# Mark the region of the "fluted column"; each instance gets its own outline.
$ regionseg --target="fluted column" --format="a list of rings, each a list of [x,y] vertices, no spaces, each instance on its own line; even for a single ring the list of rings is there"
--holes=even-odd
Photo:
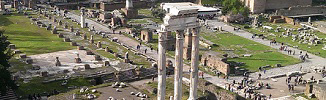
[[[158,53],[159,54],[158,61],[158,87],[157,100],[165,100],[165,96],[166,92],[165,94],[166,86],[166,42],[167,32],[160,32],[159,34]]]
[[[200,28],[195,28],[193,29],[192,30],[192,46],[191,63],[191,67],[190,82],[191,80],[190,87],[190,92],[189,99],[187,100],[196,100],[197,98],[197,92],[198,76],[198,65],[199,61],[198,63],[199,57],[199,32]]]
[[[180,30],[176,31],[176,41],[175,58],[175,70],[174,77],[175,75],[174,80],[174,100],[181,100],[182,96],[182,80],[183,64],[183,46],[184,38],[183,40],[184,36],[183,37],[184,33],[184,30]]]

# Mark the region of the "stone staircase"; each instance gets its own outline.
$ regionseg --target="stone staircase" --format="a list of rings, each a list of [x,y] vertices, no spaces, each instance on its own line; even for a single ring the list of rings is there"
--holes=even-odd
[[[11,89],[9,89],[5,95],[2,95],[0,92],[0,100],[17,100],[18,99],[16,93]]]

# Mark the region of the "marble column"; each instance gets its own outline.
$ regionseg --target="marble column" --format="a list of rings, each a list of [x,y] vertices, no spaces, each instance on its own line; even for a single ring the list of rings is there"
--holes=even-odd
[[[197,98],[197,92],[198,76],[198,68],[199,60],[198,62],[199,58],[199,32],[200,28],[193,28],[192,31],[192,46],[191,63],[191,67],[190,82],[191,82],[190,85],[190,94],[188,100],[196,100]]]
[[[186,33],[185,34],[185,39],[184,37],[185,42],[184,40],[184,45],[183,58],[189,60],[191,59],[191,55],[192,41],[192,29],[190,28],[188,28]]]
[[[165,100],[166,90],[166,44],[167,32],[163,31],[164,32],[160,32],[159,34],[158,53],[159,54],[158,61],[158,87],[157,100]]]
[[[183,64],[183,49],[184,35],[183,37],[184,33],[184,30],[177,30],[176,33],[176,42],[175,59],[175,66],[174,73],[175,71],[174,76],[174,100],[181,100],[182,96],[182,80]]]

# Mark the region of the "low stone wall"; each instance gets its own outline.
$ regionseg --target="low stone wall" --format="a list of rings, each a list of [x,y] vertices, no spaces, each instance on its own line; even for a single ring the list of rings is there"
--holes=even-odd
[[[326,15],[326,6],[293,6],[295,7],[291,7],[288,9],[284,9],[278,10],[276,14],[278,15],[287,16],[295,16],[302,15],[317,14],[322,14]]]

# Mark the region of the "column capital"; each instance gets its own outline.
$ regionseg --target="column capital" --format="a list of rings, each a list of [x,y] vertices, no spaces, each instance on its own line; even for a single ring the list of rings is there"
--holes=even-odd
[[[184,36],[184,30],[177,30],[176,33],[176,39],[181,40],[183,40]]]

